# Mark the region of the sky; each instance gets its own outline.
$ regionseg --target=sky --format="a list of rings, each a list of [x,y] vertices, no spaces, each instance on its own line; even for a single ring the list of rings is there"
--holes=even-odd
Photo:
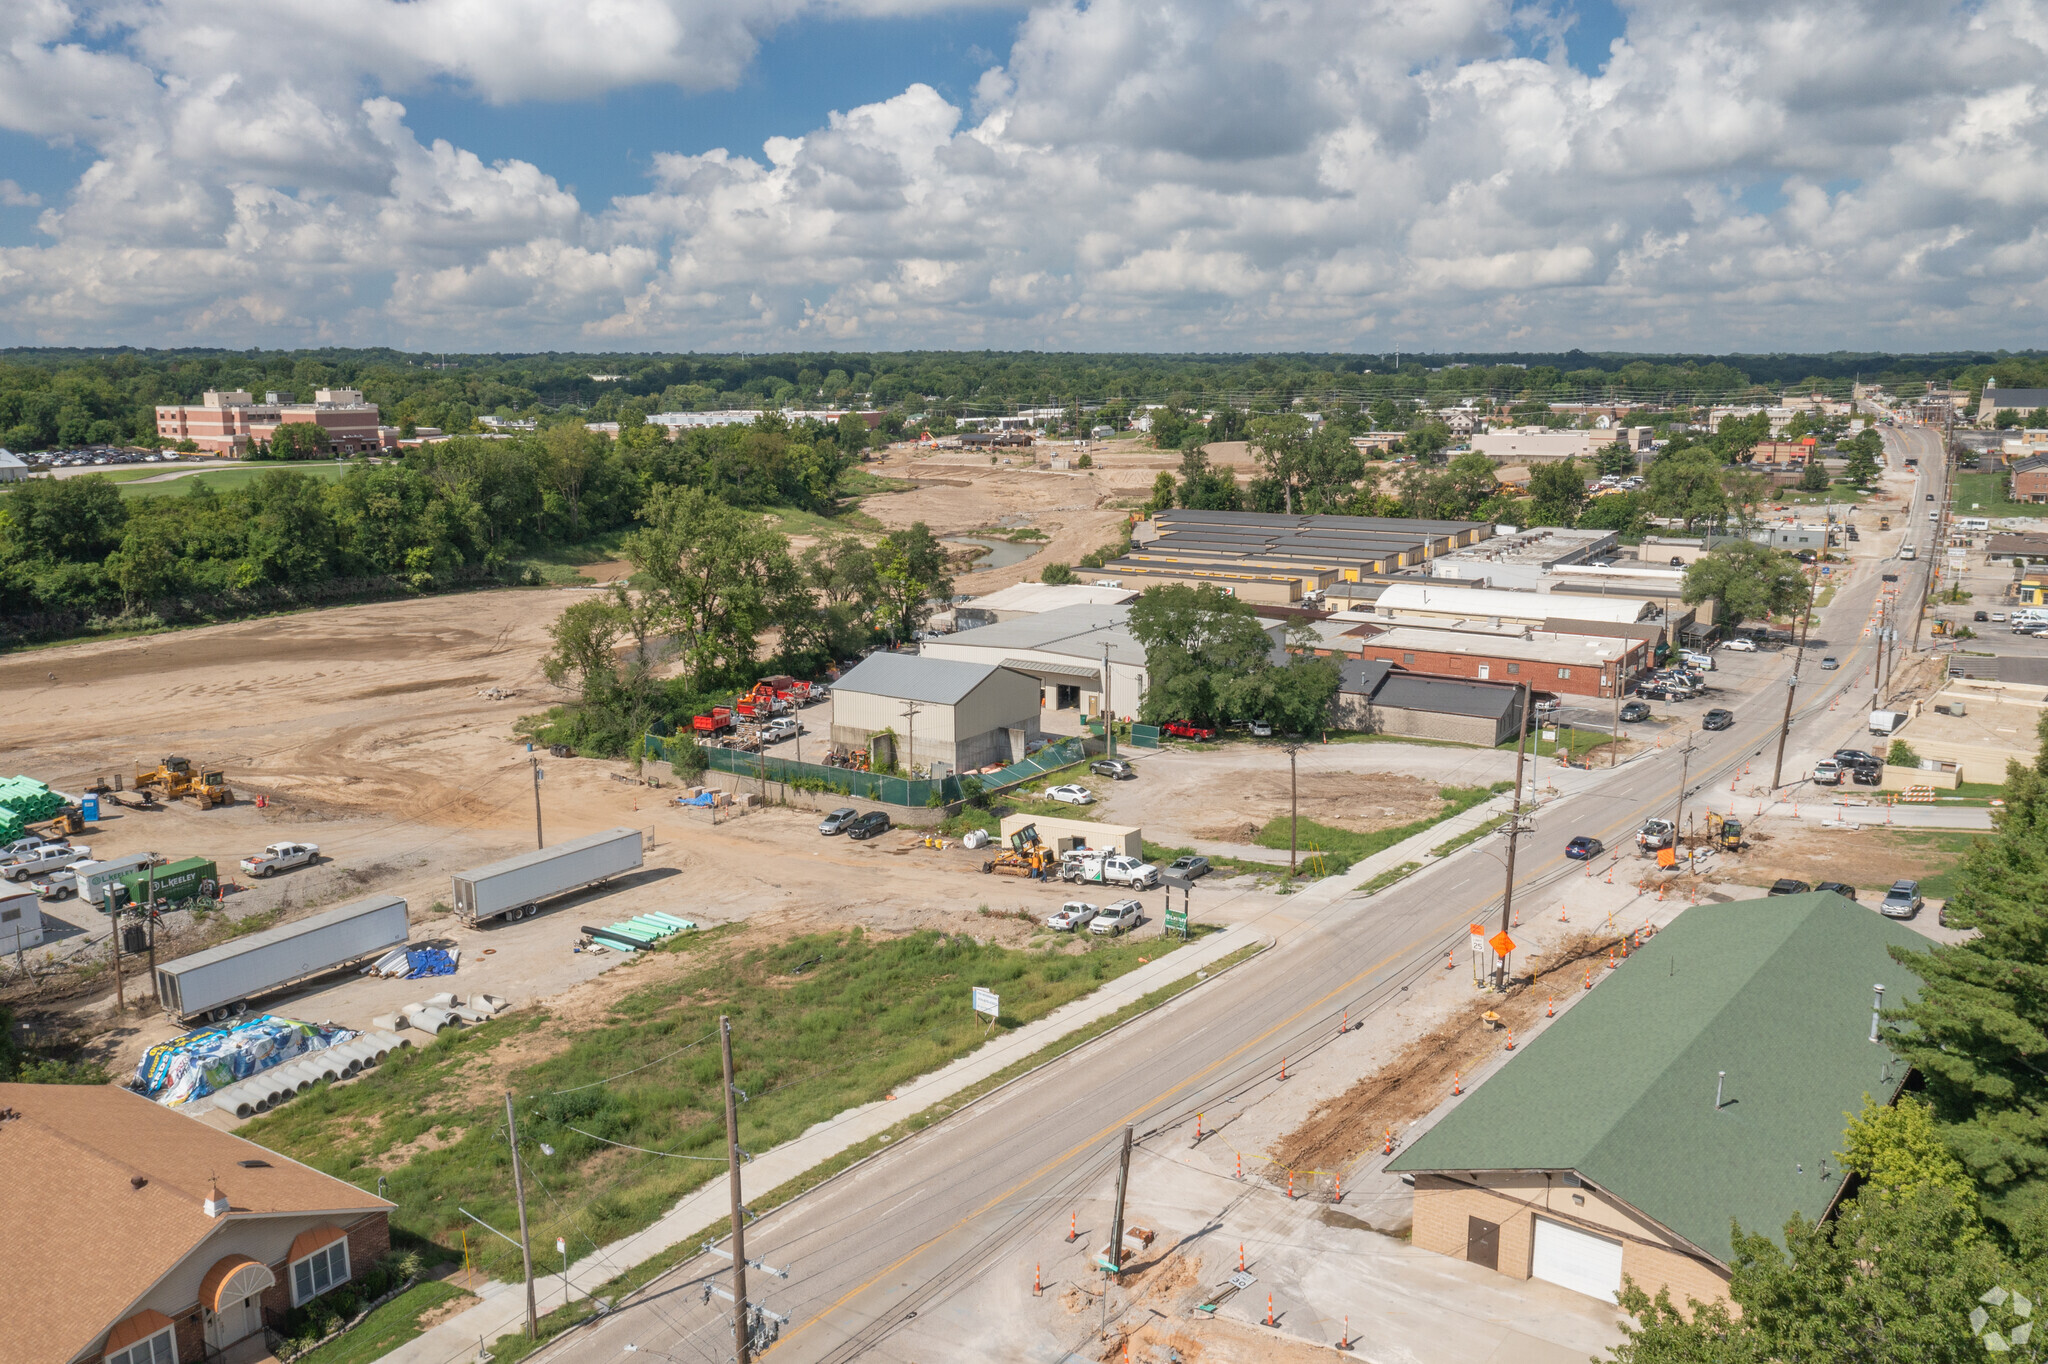
[[[1152,0],[990,5],[913,0],[27,0],[0,5],[0,345],[383,345],[430,350],[727,350],[972,348],[1160,351],[1565,349],[1671,351],[1992,348],[2048,345],[2048,0],[1665,0]]]

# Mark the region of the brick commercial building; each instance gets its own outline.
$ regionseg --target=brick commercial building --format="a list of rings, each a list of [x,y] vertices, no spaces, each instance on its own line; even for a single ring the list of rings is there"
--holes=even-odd
[[[1414,1175],[1413,1244],[1521,1279],[1536,1278],[1612,1302],[1627,1275],[1652,1296],[1667,1287],[1674,1302],[1725,1299],[1734,1257],[1730,1223],[1777,1239],[1794,1212],[1814,1221],[1829,1216],[1843,1189],[1844,1114],[1859,1111],[1865,1093],[1890,1103],[1904,1085],[1908,1069],[1872,1037],[1873,981],[1884,985],[1886,1007],[1911,999],[1920,984],[1886,949],[1925,947],[1924,938],[1830,891],[1690,908],[1399,1154],[1387,1168]]]
[[[156,408],[157,434],[168,442],[192,441],[203,451],[231,456],[270,439],[280,425],[292,422],[320,425],[337,453],[358,453],[397,448],[397,428],[380,427],[378,406],[364,402],[359,391],[348,389],[317,389],[312,403],[298,403],[290,393],[268,393],[260,404],[247,391],[207,391],[196,405],[161,405]]]
[[[0,1241],[0,1355],[11,1364],[200,1364],[243,1342],[251,1360],[267,1357],[262,1331],[281,1326],[288,1311],[364,1274],[389,1247],[387,1215],[395,1204],[118,1087],[0,1083],[0,1205],[7,1213],[7,1233]]]
[[[1646,665],[1651,645],[1640,639],[1532,632],[1522,635],[1402,626],[1393,628],[1367,639],[1357,654],[1361,660],[1386,662],[1404,670],[1456,678],[1529,685],[1534,691],[1593,697],[1612,697],[1617,680],[1623,685]],[[1547,603],[1555,599],[1544,595],[1536,599]]]

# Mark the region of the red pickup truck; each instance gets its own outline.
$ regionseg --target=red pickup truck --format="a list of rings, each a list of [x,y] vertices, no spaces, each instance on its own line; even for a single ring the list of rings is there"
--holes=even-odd
[[[1200,740],[1212,740],[1216,738],[1216,730],[1189,723],[1191,722],[1168,722],[1162,726],[1163,731],[1171,736]]]

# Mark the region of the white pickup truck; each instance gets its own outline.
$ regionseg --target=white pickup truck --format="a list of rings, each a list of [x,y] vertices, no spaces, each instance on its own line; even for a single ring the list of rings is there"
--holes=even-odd
[[[1062,880],[1070,882],[1120,885],[1141,889],[1151,888],[1159,884],[1161,874],[1156,866],[1126,855],[1070,855],[1063,862],[1059,873]]]
[[[22,853],[0,866],[0,874],[10,881],[19,882],[33,876],[63,869],[92,859],[91,849],[86,846],[72,846],[45,843],[41,846]]]
[[[317,845],[303,843],[281,842],[269,845],[261,853],[241,860],[240,867],[247,875],[267,877],[279,872],[312,863],[319,854]]]

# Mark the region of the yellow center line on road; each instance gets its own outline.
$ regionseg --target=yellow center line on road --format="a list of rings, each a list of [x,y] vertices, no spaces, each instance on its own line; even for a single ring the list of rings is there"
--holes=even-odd
[[[991,1199],[961,1217],[859,1285],[854,1286],[779,1341],[774,1349],[792,1340],[974,1220],[1022,1192],[1144,1114],[1158,1108],[1328,1003],[1426,944],[1442,938],[1446,928],[1418,936],[1232,1050],[1083,1139]],[[1749,752],[1737,752],[1702,771],[1701,784],[1703,788],[1751,758]],[[1555,870],[1570,865],[1555,853],[1527,878],[1532,885],[1546,879]],[[1469,904],[1464,912],[1445,923],[1471,922],[1473,914],[1490,906],[1496,895],[1487,895]],[[1824,694],[1795,714],[1795,721],[1811,718],[1826,698]],[[1655,807],[1676,795],[1680,783],[1674,782],[1663,788],[1651,803]],[[1624,818],[1609,828],[1630,822]]]

